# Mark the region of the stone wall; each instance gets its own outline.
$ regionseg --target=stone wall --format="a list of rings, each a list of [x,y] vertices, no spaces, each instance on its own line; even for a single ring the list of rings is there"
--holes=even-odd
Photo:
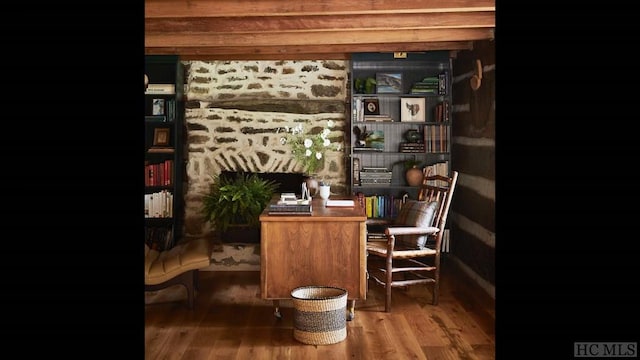
[[[288,147],[280,142],[282,128],[304,122],[306,131],[315,133],[325,127],[328,120],[333,120],[335,124],[330,135],[331,141],[339,144],[338,150],[327,152],[324,165],[318,172],[318,176],[332,181],[333,194],[346,193],[347,175],[344,146],[345,130],[349,128],[347,113],[348,61],[318,61],[184,61],[187,82],[185,114],[188,161],[186,166],[187,192],[185,199],[185,236],[210,236],[212,229],[209,223],[204,222],[201,212],[201,198],[208,190],[212,175],[218,175],[222,170],[254,172],[302,172],[300,165],[293,160]]]

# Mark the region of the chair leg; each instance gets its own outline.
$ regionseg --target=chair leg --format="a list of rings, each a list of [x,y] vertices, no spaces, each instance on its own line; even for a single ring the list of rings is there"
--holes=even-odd
[[[187,288],[189,309],[194,309],[195,305],[195,297],[194,293],[195,293],[196,280],[197,276],[195,276],[197,271],[198,270],[191,270],[186,273],[186,278],[184,283],[186,288]]]
[[[392,261],[391,257],[387,257],[386,262],[386,275],[385,273],[386,278],[385,283],[385,312],[391,312],[391,305],[392,279],[393,275],[392,270]]]
[[[194,309],[195,303],[194,289],[196,285],[197,270],[188,271],[162,283],[153,285],[145,285],[145,291],[155,291],[163,289],[173,285],[179,284],[184,286],[187,291],[189,309]]]

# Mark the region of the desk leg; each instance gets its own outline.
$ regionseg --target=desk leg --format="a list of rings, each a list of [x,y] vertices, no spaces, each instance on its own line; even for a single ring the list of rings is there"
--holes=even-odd
[[[349,321],[353,320],[355,316],[355,300],[348,300],[348,314],[346,320]]]
[[[283,318],[280,312],[280,304],[279,300],[273,300],[274,312],[274,316],[279,319]]]

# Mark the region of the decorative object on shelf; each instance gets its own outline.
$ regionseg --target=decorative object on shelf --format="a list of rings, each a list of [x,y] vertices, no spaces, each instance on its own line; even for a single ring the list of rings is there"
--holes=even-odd
[[[354,82],[354,89],[355,93],[364,94],[373,94],[375,90],[376,82],[375,78],[370,77],[366,77],[368,78],[356,78]]]
[[[416,164],[409,169],[405,172],[405,177],[408,185],[411,186],[419,186],[421,183],[423,176],[423,172]]]
[[[403,165],[405,172],[405,180],[409,186],[418,186],[421,184],[423,176],[424,176],[423,169],[420,167],[421,161],[414,158],[412,159],[404,160],[400,161]]]
[[[422,135],[420,131],[416,129],[410,129],[405,132],[404,137],[409,143],[417,143],[422,141]]]
[[[169,139],[170,129],[168,128],[154,128],[154,133],[153,146],[165,146],[169,145]]]
[[[355,148],[356,147],[365,147],[366,145],[366,140],[369,134],[366,129],[366,126],[363,126],[363,128],[361,131],[360,127],[356,126],[353,128],[353,132],[356,136]]]
[[[145,92],[147,88],[149,83],[149,79],[147,75],[148,74],[144,74],[144,78]]]
[[[401,98],[400,110],[401,112],[401,122],[425,122],[425,98],[421,97],[413,97],[411,98]]]
[[[296,126],[291,128],[287,127],[283,128],[287,134],[279,139],[282,145],[288,144],[291,148],[291,152],[296,161],[301,164],[305,173],[310,175],[316,173],[323,163],[325,152],[329,149],[337,149],[336,145],[332,144],[328,136],[334,126],[333,120],[328,120],[325,128],[320,133],[306,133],[301,123]]]
[[[379,102],[377,98],[366,98],[362,101],[364,101],[364,115],[380,115]]]
[[[366,146],[375,149],[384,150],[384,131],[382,130],[374,130],[366,134]]]
[[[376,73],[376,93],[402,93],[402,73]]]

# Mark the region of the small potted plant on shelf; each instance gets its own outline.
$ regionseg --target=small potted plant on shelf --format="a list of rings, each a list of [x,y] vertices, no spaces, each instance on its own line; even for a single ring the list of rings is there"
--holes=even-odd
[[[405,173],[405,177],[406,181],[409,186],[418,186],[422,183],[423,175],[423,170],[421,166],[421,161],[414,158],[413,159],[409,159],[398,161],[403,165]]]
[[[214,224],[216,235],[224,242],[254,242],[259,243],[259,216],[266,207],[280,185],[276,181],[262,179],[256,174],[246,174],[239,172],[234,179],[218,175],[213,176],[213,181],[210,185],[208,193],[203,196],[202,212],[204,213],[205,220]]]

